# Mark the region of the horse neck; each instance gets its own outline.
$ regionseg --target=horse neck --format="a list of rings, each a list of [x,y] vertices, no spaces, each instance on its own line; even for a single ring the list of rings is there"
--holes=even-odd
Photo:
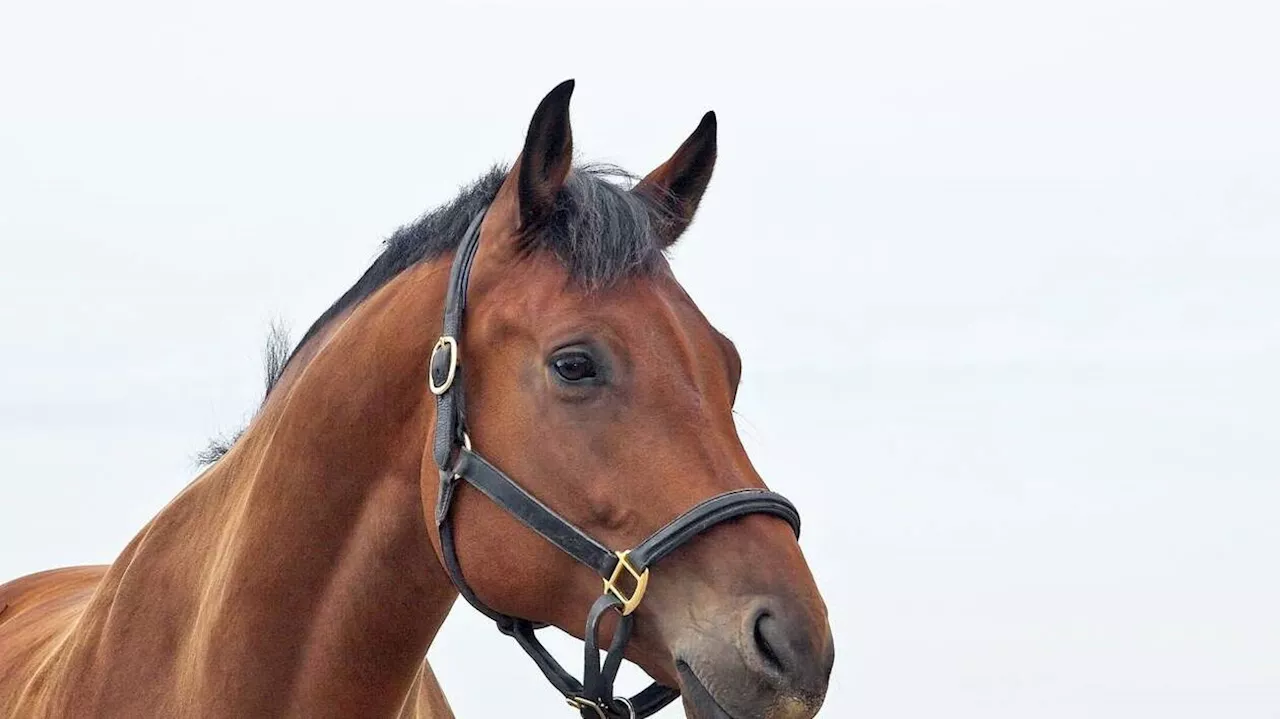
[[[440,316],[444,272],[426,268],[398,277],[310,341],[235,447],[156,517],[107,575],[110,603],[97,627],[104,656],[133,656],[140,664],[166,666],[193,703],[205,697],[228,715],[314,714],[370,716],[396,710],[456,595],[430,544],[420,483],[432,406],[427,400],[423,370],[432,343],[431,318]]]

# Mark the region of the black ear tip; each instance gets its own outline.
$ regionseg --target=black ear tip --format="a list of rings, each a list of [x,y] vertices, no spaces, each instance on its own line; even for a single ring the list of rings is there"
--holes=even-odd
[[[528,141],[543,133],[548,124],[563,124],[567,125],[569,117],[569,102],[574,86],[574,79],[569,79],[559,84],[548,93],[539,103],[530,121]]]
[[[567,117],[569,102],[576,82],[572,78],[557,85],[542,99],[534,113],[533,125],[540,124],[539,117],[544,121],[552,117]]]
[[[702,141],[710,141],[714,143],[717,132],[717,118],[714,111],[708,111],[702,118],[692,137],[697,138]]]
[[[550,99],[554,98],[561,102],[567,102],[575,87],[575,80],[571,78],[564,81],[559,84],[548,93],[547,98]]]

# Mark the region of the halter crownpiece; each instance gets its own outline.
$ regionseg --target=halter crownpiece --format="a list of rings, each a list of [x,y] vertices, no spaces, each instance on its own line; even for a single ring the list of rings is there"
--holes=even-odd
[[[613,696],[613,684],[634,624],[634,612],[643,600],[651,579],[650,568],[677,548],[713,526],[747,514],[769,514],[787,521],[798,538],[801,520],[794,506],[782,496],[764,489],[748,488],[725,492],[705,500],[662,527],[632,549],[612,551],[557,514],[472,449],[465,425],[460,342],[469,275],[479,243],[481,224],[487,210],[474,217],[454,256],[446,297],[443,329],[431,356],[427,385],[438,402],[433,454],[440,471],[440,485],[435,517],[441,540],[445,568],[457,590],[475,608],[496,622],[500,631],[514,638],[583,719],[636,719],[648,717],[679,697],[679,690],[655,683],[628,699]],[[465,481],[529,528],[593,571],[603,580],[603,592],[587,613],[583,680],[579,682],[557,662],[534,635],[544,625],[499,613],[481,602],[467,584],[458,561],[450,520],[450,507],[459,481]],[[602,664],[596,636],[602,617],[612,608],[621,615]]]

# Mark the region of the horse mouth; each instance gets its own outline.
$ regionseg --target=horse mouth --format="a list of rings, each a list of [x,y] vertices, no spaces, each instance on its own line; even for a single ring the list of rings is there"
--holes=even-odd
[[[694,710],[697,719],[736,719],[719,704],[689,665],[682,660],[678,660],[676,664],[683,696]]]

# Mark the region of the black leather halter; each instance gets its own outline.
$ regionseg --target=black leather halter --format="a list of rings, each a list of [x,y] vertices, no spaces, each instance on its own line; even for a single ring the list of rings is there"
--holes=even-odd
[[[680,696],[677,690],[654,683],[630,699],[613,696],[613,683],[635,620],[632,614],[643,598],[650,579],[649,568],[695,536],[713,526],[750,513],[770,514],[787,521],[799,537],[800,519],[794,506],[780,495],[761,489],[741,489],[713,496],[666,524],[638,545],[627,551],[612,551],[557,514],[472,449],[465,422],[460,357],[460,340],[470,270],[478,247],[483,212],[473,220],[457,250],[450,273],[442,335],[434,347],[430,363],[429,388],[438,400],[433,456],[440,470],[440,486],[435,519],[439,530],[446,569],[460,594],[474,607],[497,622],[499,630],[517,640],[552,684],[585,719],[635,719],[649,716]],[[450,519],[450,507],[460,479],[473,486],[529,528],[602,577],[605,591],[590,609],[586,625],[584,675],[581,683],[560,666],[535,636],[535,630],[546,626],[497,612],[481,602],[467,584],[457,558]],[[597,632],[603,615],[612,608],[621,615],[602,665],[597,644]]]

